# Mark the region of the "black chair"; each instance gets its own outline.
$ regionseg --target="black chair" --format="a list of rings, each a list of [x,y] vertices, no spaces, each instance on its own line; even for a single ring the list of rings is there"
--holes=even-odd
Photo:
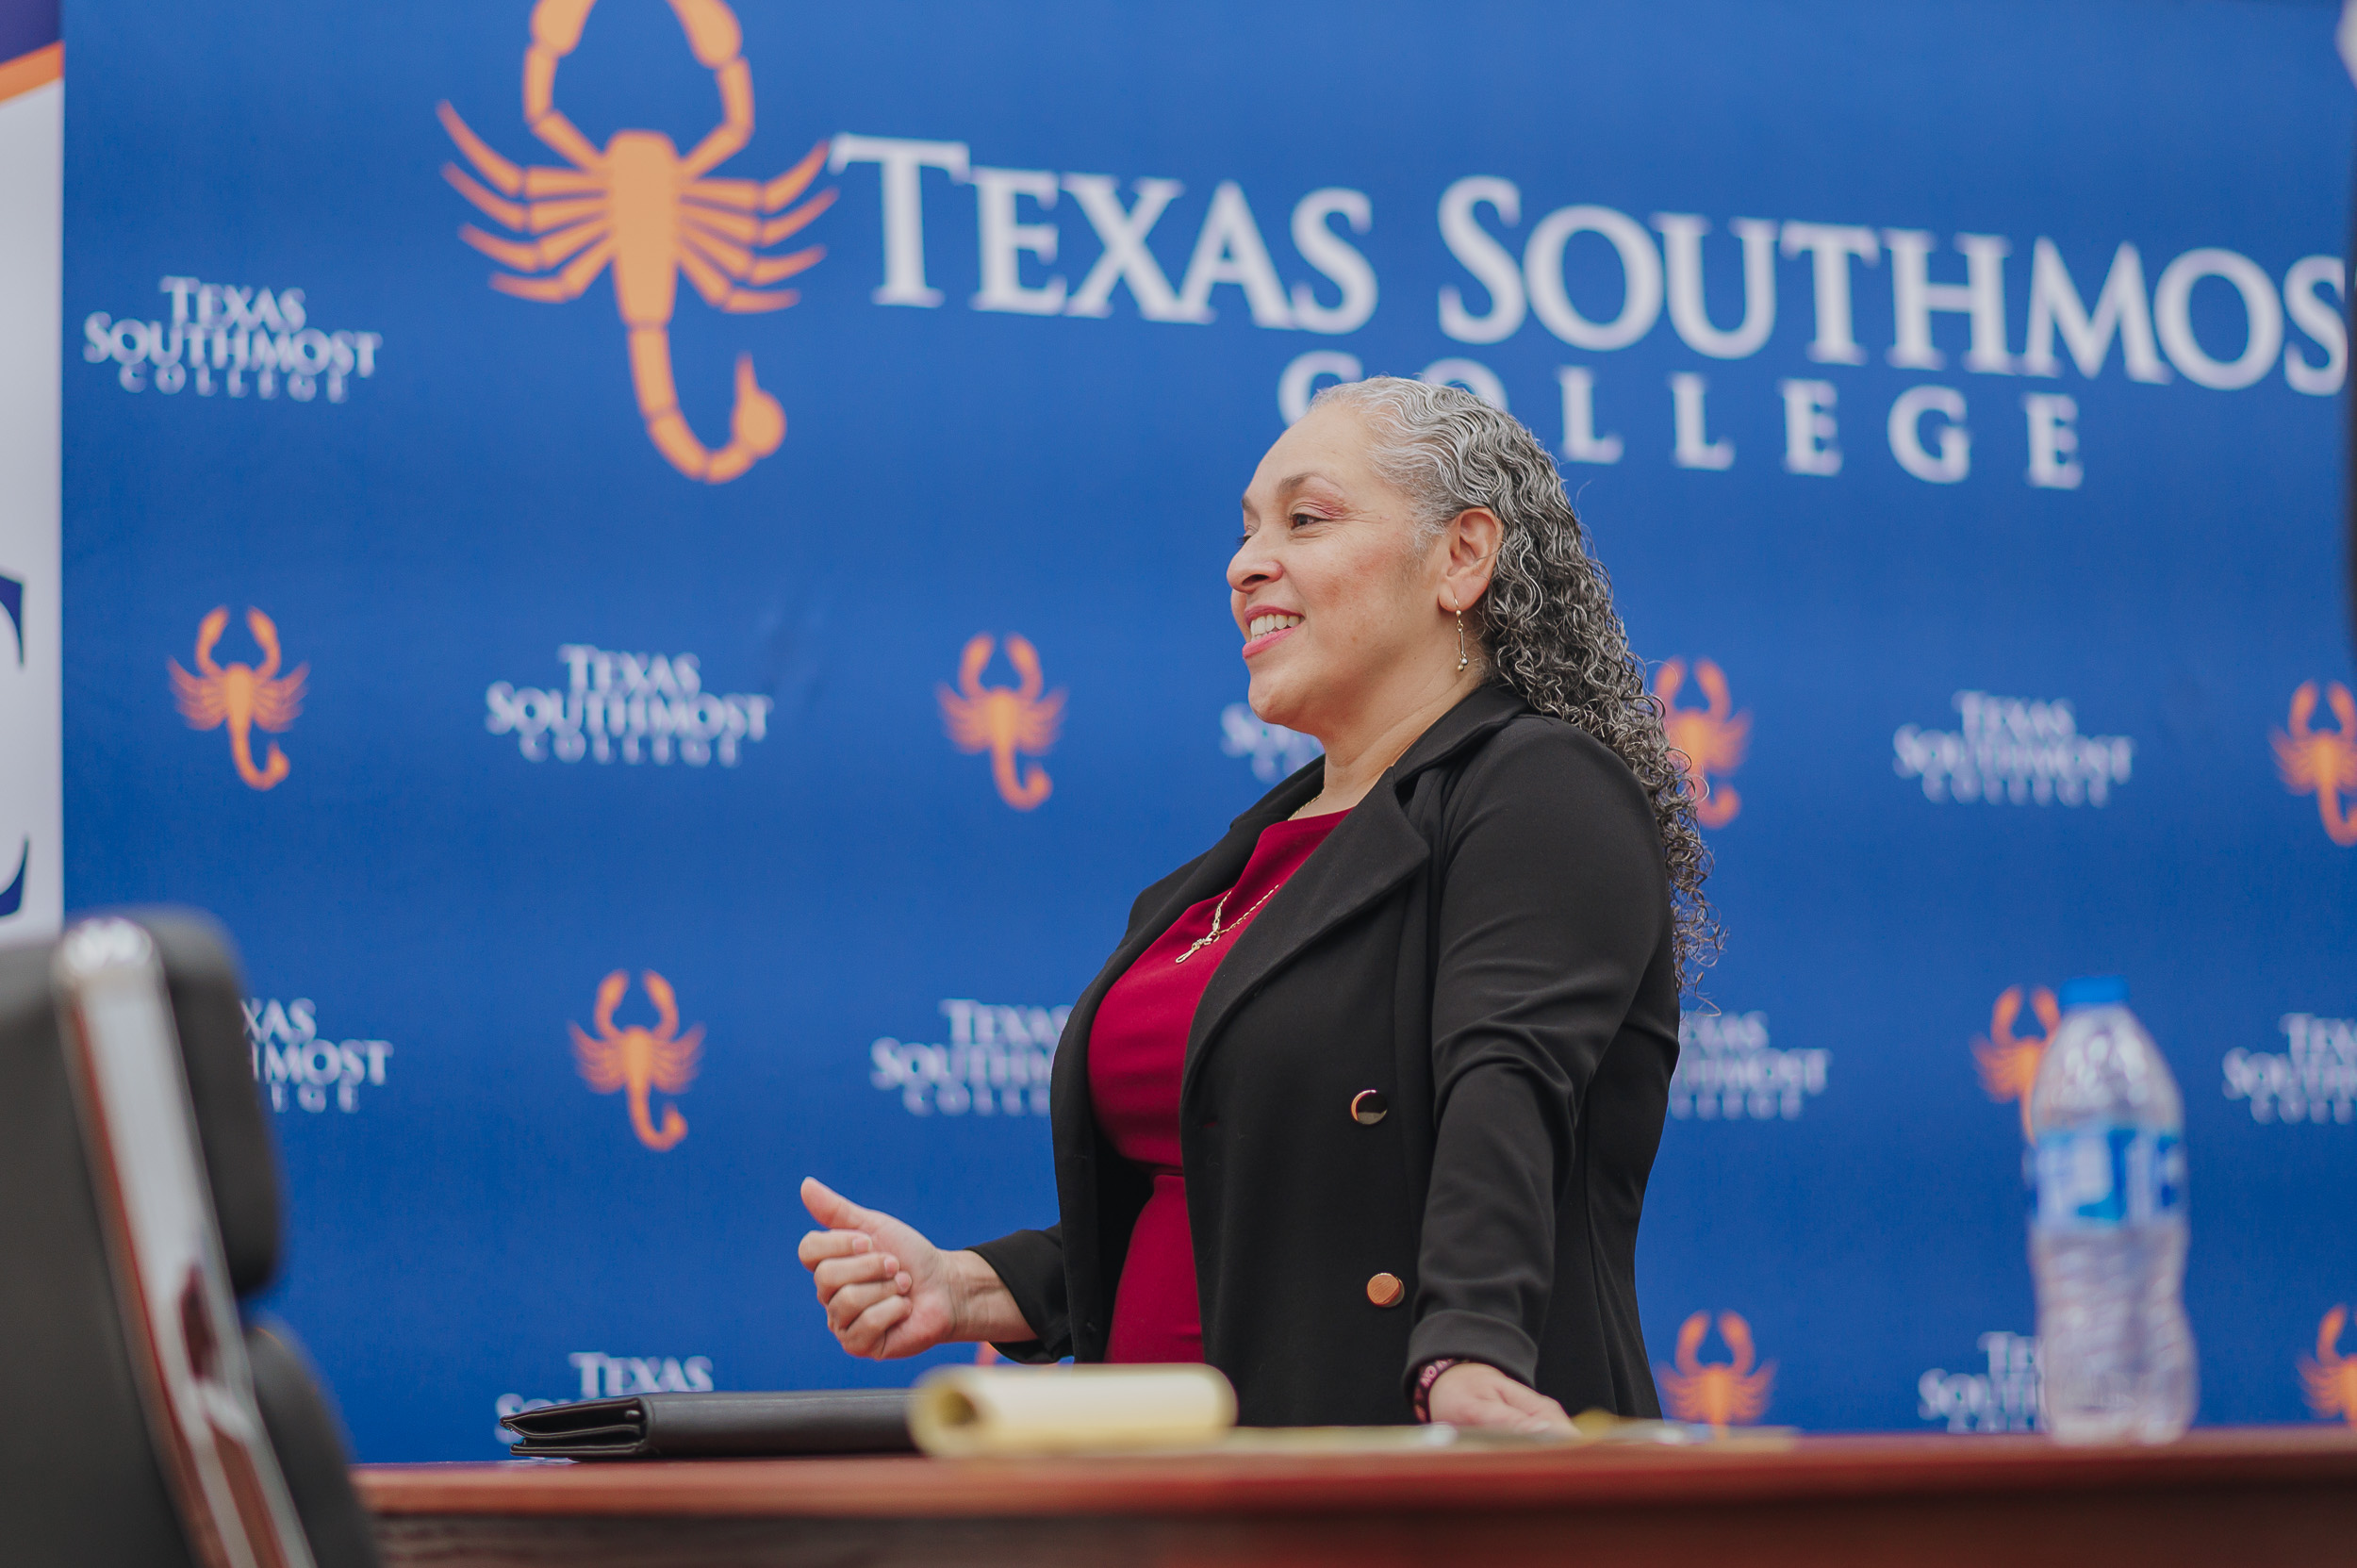
[[[152,910],[74,923],[58,941],[0,952],[0,1345],[14,1361],[7,1411],[0,1414],[0,1559],[23,1568],[376,1568],[370,1524],[351,1486],[338,1424],[292,1338],[278,1326],[244,1324],[235,1303],[266,1286],[276,1269],[280,1225],[272,1152],[242,1025],[240,975],[224,933],[202,916]]]

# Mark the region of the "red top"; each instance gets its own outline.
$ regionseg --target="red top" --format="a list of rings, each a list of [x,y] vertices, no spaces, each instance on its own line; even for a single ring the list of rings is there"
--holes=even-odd
[[[1275,822],[1264,829],[1232,889],[1189,907],[1107,991],[1092,1026],[1087,1065],[1096,1118],[1115,1151],[1152,1177],[1152,1194],[1136,1221],[1117,1289],[1106,1359],[1110,1362],[1201,1362],[1200,1314],[1181,1164],[1179,1098],[1187,1038],[1198,1005],[1215,969],[1262,904],[1306,861],[1346,813]],[[1197,947],[1212,932],[1215,908],[1219,915],[1217,939]]]

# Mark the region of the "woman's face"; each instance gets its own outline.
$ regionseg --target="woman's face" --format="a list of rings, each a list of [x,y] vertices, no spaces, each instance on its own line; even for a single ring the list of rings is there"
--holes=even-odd
[[[1441,540],[1419,552],[1410,500],[1376,471],[1369,461],[1370,435],[1358,413],[1330,405],[1311,412],[1277,440],[1261,461],[1243,500],[1244,536],[1228,569],[1232,607],[1250,677],[1250,706],[1264,720],[1327,739],[1370,718],[1381,722],[1381,709],[1455,674],[1454,623],[1442,605],[1446,552]]]

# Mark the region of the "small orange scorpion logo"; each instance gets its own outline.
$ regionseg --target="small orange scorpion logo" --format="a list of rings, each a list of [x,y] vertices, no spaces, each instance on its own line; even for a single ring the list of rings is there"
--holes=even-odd
[[[1706,1422],[1722,1430],[1731,1424],[1754,1424],[1767,1408],[1776,1366],[1772,1362],[1753,1370],[1755,1353],[1749,1324],[1739,1314],[1729,1311],[1719,1314],[1718,1329],[1733,1358],[1730,1362],[1702,1363],[1697,1356],[1711,1325],[1708,1312],[1696,1312],[1685,1321],[1680,1329],[1675,1356],[1676,1370],[1656,1368],[1673,1416],[1682,1421]]]
[[[1048,797],[1052,784],[1043,768],[1034,764],[1018,782],[1015,752],[1038,756],[1051,748],[1058,737],[1065,694],[1062,689],[1042,698],[1043,675],[1037,652],[1026,637],[1011,634],[1006,640],[1007,653],[1020,679],[1018,687],[983,687],[980,679],[995,650],[993,636],[981,633],[966,643],[961,659],[958,692],[944,685],[937,689],[949,737],[962,751],[991,752],[995,784],[1004,802],[1020,811],[1033,810]]]
[[[1656,677],[1653,691],[1662,709],[1666,734],[1694,796],[1696,820],[1702,825],[1715,830],[1733,820],[1740,809],[1741,800],[1732,785],[1722,784],[1715,793],[1708,775],[1731,773],[1740,765],[1747,750],[1752,716],[1733,714],[1728,685],[1719,666],[1707,659],[1696,659],[1693,672],[1709,704],[1705,710],[1676,707],[1675,699],[1685,681],[1688,667],[1681,657],[1666,661]]]
[[[167,661],[177,705],[191,729],[209,730],[227,722],[235,766],[241,780],[256,791],[272,788],[288,775],[290,764],[275,742],[269,745],[266,767],[257,769],[252,758],[250,731],[254,726],[273,734],[285,732],[301,713],[308,664],[278,678],[281,652],[275,624],[258,609],[249,607],[246,625],[265,657],[258,668],[234,662],[223,669],[211,655],[228,622],[229,609],[220,605],[202,619],[193,657],[201,675],[191,675],[172,660]]]
[[[1995,1002],[1988,1038],[1975,1041],[1972,1048],[1986,1091],[1996,1101],[2019,1100],[2024,1139],[2032,1137],[2031,1112],[2032,1092],[2045,1052],[2058,1029],[2061,1016],[2055,993],[2040,985],[2031,995],[2032,1009],[2044,1028],[2044,1035],[2022,1038],[2013,1034],[2013,1026],[2019,1015],[2023,998],[2022,986],[2008,987]]]
[[[2317,684],[2304,682],[2293,695],[2289,716],[2289,733],[2275,731],[2272,737],[2282,778],[2290,793],[2316,795],[2323,829],[2332,843],[2344,847],[2357,846],[2357,810],[2344,808],[2342,795],[2351,796],[2351,808],[2357,808],[2357,698],[2348,686],[2336,682],[2330,685],[2328,701],[2338,721],[2337,731],[2313,731],[2309,723],[2317,704]]]
[[[606,976],[599,987],[593,1021],[598,1033],[593,1037],[569,1022],[579,1073],[595,1091],[604,1094],[627,1087],[631,1123],[640,1142],[650,1149],[664,1152],[683,1140],[688,1129],[676,1105],[666,1105],[661,1130],[652,1125],[649,1093],[655,1088],[674,1096],[685,1090],[697,1076],[703,1029],[701,1024],[678,1035],[679,1014],[674,991],[665,978],[652,971],[642,972],[641,981],[657,1012],[659,1024],[651,1031],[635,1025],[618,1031],[613,1025],[613,1013],[629,989],[626,972],[618,969]]]
[[[2337,1341],[2349,1318],[2346,1306],[2335,1306],[2325,1314],[2320,1325],[2316,1345],[2317,1358],[2300,1357],[2299,1369],[2307,1402],[2317,1417],[2328,1420],[2338,1414],[2352,1427],[2357,1427],[2357,1358],[2345,1358],[2337,1350]]]
[[[617,306],[625,324],[638,406],[653,444],[683,474],[715,484],[733,479],[779,448],[787,426],[783,407],[755,382],[750,353],[737,358],[730,443],[715,453],[702,446],[679,410],[668,332],[681,272],[714,308],[739,313],[782,309],[798,302],[797,292],[739,286],[773,284],[808,269],[824,256],[818,245],[779,258],[755,254],[803,228],[832,203],[832,189],[781,214],[815,179],[827,150],[823,141],[794,168],[766,184],[701,177],[745,147],[753,128],[753,93],[737,20],[722,0],[669,0],[698,61],[716,74],[724,119],[684,158],[667,135],[645,129],[619,129],[601,153],[552,104],[557,63],[577,47],[595,0],[539,0],[533,12],[523,76],[523,117],[534,135],[574,165],[573,169],[514,165],[476,136],[446,101],[437,107],[444,127],[466,157],[508,201],[447,163],[444,177],[473,204],[511,231],[543,237],[525,244],[461,225],[461,239],[519,273],[554,273],[541,278],[493,273],[493,289],[526,299],[557,304],[578,297],[611,262]]]

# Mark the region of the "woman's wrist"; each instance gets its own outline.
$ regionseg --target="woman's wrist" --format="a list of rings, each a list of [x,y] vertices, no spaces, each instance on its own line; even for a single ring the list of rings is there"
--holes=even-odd
[[[967,1249],[943,1255],[950,1272],[954,1329],[951,1338],[961,1341],[1016,1343],[1038,1338],[998,1274],[980,1254]]]
[[[1460,1357],[1443,1357],[1426,1362],[1418,1370],[1412,1384],[1411,1404],[1416,1423],[1426,1424],[1431,1422],[1430,1408],[1431,1391],[1442,1374],[1464,1362]]]

